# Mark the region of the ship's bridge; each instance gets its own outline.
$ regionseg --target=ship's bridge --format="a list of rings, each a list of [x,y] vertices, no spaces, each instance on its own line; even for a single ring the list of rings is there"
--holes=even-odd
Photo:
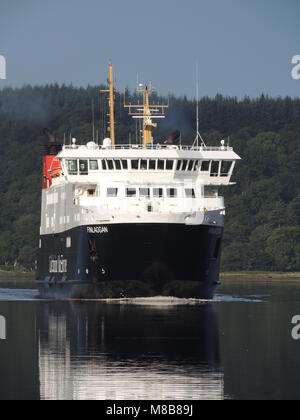
[[[236,161],[240,159],[230,146],[210,147],[202,146],[196,147],[177,145],[164,145],[156,144],[150,145],[146,148],[142,145],[119,145],[106,147],[90,142],[85,146],[80,145],[64,146],[58,157],[62,164],[63,175],[69,182],[80,183],[89,183],[100,182],[99,174],[102,180],[108,179],[115,181],[148,183],[171,182],[181,182],[187,179],[200,182],[204,185],[215,185],[220,186],[229,185]]]

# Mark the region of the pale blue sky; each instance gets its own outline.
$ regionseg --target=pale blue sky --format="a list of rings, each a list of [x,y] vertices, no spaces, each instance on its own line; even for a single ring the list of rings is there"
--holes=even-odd
[[[195,63],[199,59],[200,95],[213,96],[217,93],[242,97],[246,95],[255,96],[264,93],[274,96],[283,95],[300,96],[300,82],[291,78],[291,58],[300,52],[300,0],[292,0],[106,0],[0,0],[0,53],[7,58],[7,81],[0,80],[0,88],[5,85],[40,84],[55,82],[78,85],[99,84],[105,81],[108,59],[113,60],[118,86],[121,91],[127,86],[134,89],[138,72],[141,80],[152,80],[159,93],[166,94],[170,92],[195,96]]]

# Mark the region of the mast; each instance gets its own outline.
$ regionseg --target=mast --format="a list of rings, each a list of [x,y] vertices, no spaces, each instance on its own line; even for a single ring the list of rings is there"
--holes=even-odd
[[[129,114],[135,119],[143,119],[143,144],[145,148],[150,147],[153,143],[152,129],[157,127],[157,123],[153,123],[153,118],[165,118],[165,109],[168,108],[168,105],[161,104],[150,104],[149,96],[152,92],[152,85],[150,82],[150,86],[144,86],[141,84],[138,85],[137,91],[142,94],[143,98],[143,102],[142,109],[140,104],[124,104],[124,107],[129,109]]]
[[[110,127],[110,136],[112,141],[112,145],[114,148],[115,144],[115,131],[114,112],[114,94],[113,75],[113,71],[112,62],[110,62],[109,65],[109,107]]]
[[[112,147],[116,146],[115,145],[115,129],[114,108],[114,93],[113,72],[113,68],[111,60],[109,63],[109,68],[108,89],[99,91],[102,93],[108,93],[109,115],[110,136],[112,143]]]
[[[195,146],[199,147],[199,139],[202,147],[203,146],[206,147],[205,143],[200,133],[199,128],[199,66],[197,61],[196,66],[196,137],[193,146]]]

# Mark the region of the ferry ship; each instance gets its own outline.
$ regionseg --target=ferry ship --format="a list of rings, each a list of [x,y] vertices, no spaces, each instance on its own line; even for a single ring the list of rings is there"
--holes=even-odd
[[[219,188],[233,185],[231,179],[235,165],[240,158],[223,139],[217,147],[207,147],[199,133],[197,118],[197,136],[194,144],[190,146],[182,145],[176,132],[166,140],[153,140],[152,130],[158,125],[153,120],[165,117],[167,105],[150,102],[151,86],[138,85],[138,90],[142,96],[141,104],[124,104],[131,116],[140,120],[142,131],[142,142],[138,144],[125,144],[124,140],[116,142],[115,134],[113,70],[110,62],[107,93],[109,108],[110,138],[106,138],[99,144],[93,140],[81,144],[74,138],[69,145],[59,145],[53,132],[48,130],[49,143],[43,163],[41,225],[37,266],[37,282],[41,296],[51,298],[98,299],[167,296],[185,298],[212,299],[219,283],[220,259],[225,212],[224,199],[219,194]]]

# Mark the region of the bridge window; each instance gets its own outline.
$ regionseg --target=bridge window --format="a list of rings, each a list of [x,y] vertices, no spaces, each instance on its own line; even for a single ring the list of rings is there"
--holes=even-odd
[[[195,161],[193,170],[196,172],[198,172],[200,168],[200,162],[199,161]]]
[[[221,166],[221,176],[223,177],[227,177],[229,174],[231,169],[232,163],[232,161],[222,161]]]
[[[128,161],[124,159],[125,160],[120,161],[122,162],[122,166],[123,170],[128,170]]]
[[[163,198],[163,189],[161,188],[154,188],[153,191],[153,197],[156,198]]]
[[[88,161],[86,160],[79,160],[80,175],[88,175]]]
[[[137,193],[136,189],[134,188],[127,188],[126,191],[126,196],[129,197],[136,197]]]
[[[185,190],[185,194],[186,198],[196,198],[195,191],[193,188],[186,188]]]
[[[178,160],[177,163],[177,171],[180,171],[182,168],[183,161],[182,160]]]
[[[172,188],[168,188],[170,189],[167,189],[167,194],[168,198],[176,198],[177,196],[177,189]]]
[[[139,168],[139,160],[132,160],[131,163],[131,169],[134,170],[138,170]]]
[[[142,161],[141,159],[140,169],[143,170],[147,170],[148,168],[148,161],[143,159]]]
[[[121,166],[121,161],[119,160],[114,160],[115,168],[117,170],[121,170],[122,169]]]
[[[118,195],[118,188],[107,188],[107,197],[117,197]]]
[[[108,170],[114,170],[115,168],[114,169],[114,164],[113,160],[109,159],[107,160],[106,161]]]
[[[165,161],[163,160],[158,160],[158,170],[165,170]]]
[[[174,166],[174,161],[172,160],[167,160],[166,165],[166,170],[172,171]]]
[[[89,169],[92,171],[98,171],[99,167],[98,166],[98,161],[96,160],[90,160],[89,163]]]
[[[150,160],[149,163],[149,170],[156,170],[156,160]]]
[[[193,171],[194,165],[194,161],[192,160],[190,160],[188,164],[187,169],[189,171]]]
[[[219,176],[219,173],[220,161],[213,161],[211,165],[210,177],[211,176],[215,177]]]
[[[150,198],[150,189],[148,188],[140,188],[139,193],[140,193],[140,197],[145,197]]]
[[[67,164],[68,174],[71,175],[77,175],[78,173],[78,164],[77,160],[67,160]]]
[[[204,172],[205,172],[209,171],[210,163],[210,161],[202,161],[201,164],[201,171]]]
[[[183,160],[182,170],[185,171],[189,170],[188,169],[189,161],[187,160]]]

